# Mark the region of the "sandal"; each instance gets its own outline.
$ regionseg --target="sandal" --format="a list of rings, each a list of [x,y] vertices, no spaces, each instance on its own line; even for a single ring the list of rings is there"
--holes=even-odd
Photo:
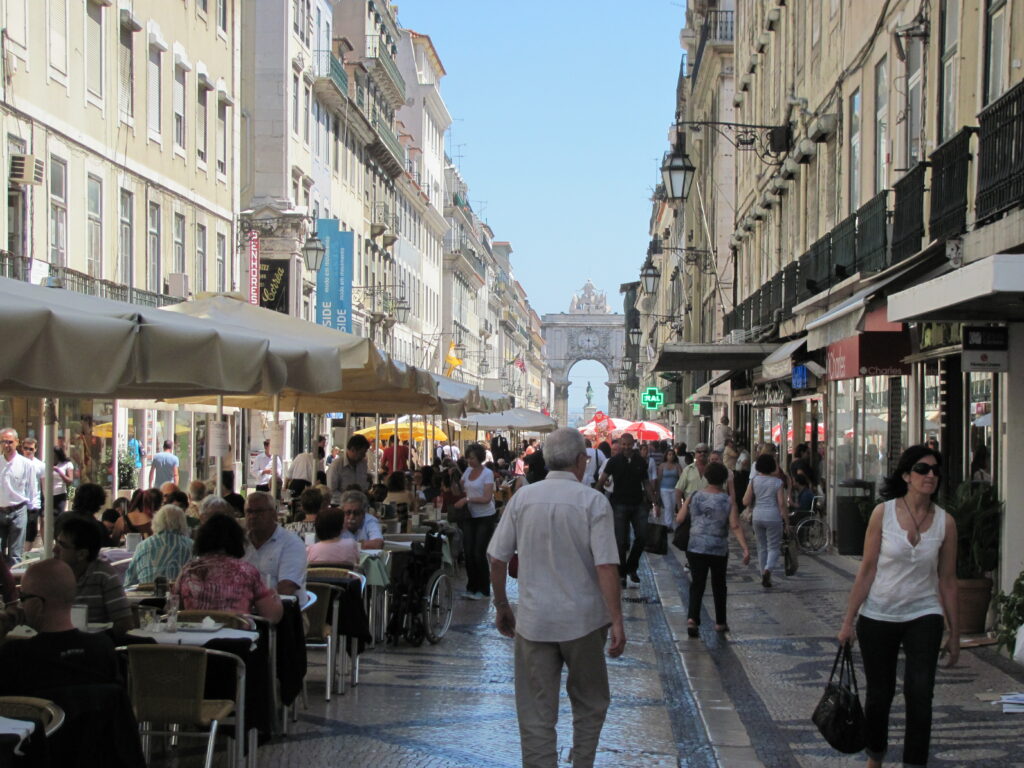
[[[715,624],[715,631],[719,633],[724,633],[730,631],[728,624]]]
[[[699,635],[699,626],[692,620],[688,620],[687,625],[687,635],[691,638],[697,638]]]

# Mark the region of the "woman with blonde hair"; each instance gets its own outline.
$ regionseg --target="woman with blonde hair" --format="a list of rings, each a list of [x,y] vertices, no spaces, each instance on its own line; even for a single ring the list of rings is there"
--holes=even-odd
[[[183,567],[191,558],[193,544],[189,534],[189,528],[185,513],[178,505],[168,504],[161,507],[154,516],[152,525],[154,534],[140,543],[133,556],[125,575],[125,585],[150,583],[162,575],[170,581],[176,580]]]

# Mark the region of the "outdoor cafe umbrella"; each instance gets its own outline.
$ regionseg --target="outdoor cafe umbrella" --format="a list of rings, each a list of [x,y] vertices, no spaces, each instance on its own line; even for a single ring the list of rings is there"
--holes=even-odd
[[[468,413],[465,418],[459,419],[461,424],[485,430],[510,429],[538,432],[549,432],[557,428],[557,423],[554,419],[538,412],[522,408],[513,408],[507,410],[491,413]]]
[[[670,440],[674,437],[669,429],[658,423],[647,421],[637,421],[629,425],[624,431],[625,434],[631,434],[639,441],[649,441]]]
[[[401,417],[397,422],[393,420],[370,427],[355,432],[354,434],[374,438],[379,434],[380,440],[386,440],[395,435],[401,440],[440,440],[445,441],[449,439],[448,435],[438,427],[421,419],[413,421],[407,417]]]
[[[607,437],[616,438],[620,437],[631,423],[629,420],[613,417],[609,417],[601,422],[594,420],[583,426],[579,427],[579,431],[587,438]]]

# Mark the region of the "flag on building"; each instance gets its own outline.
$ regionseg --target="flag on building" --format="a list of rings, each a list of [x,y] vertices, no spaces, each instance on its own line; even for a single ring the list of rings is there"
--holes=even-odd
[[[445,372],[445,376],[450,377],[456,368],[462,365],[463,361],[455,353],[455,349],[456,345],[454,341],[450,341],[449,349],[446,356],[445,360],[447,367]]]
[[[521,354],[519,354],[511,363],[522,372],[526,373],[526,366]]]

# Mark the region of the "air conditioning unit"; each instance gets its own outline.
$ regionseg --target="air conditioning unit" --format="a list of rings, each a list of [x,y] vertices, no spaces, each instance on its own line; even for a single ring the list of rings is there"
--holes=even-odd
[[[11,154],[9,183],[14,184],[34,185],[43,184],[45,176],[45,169],[44,162],[32,155],[20,154]]]
[[[189,279],[187,273],[169,273],[167,280],[168,289],[167,290],[168,295],[177,298],[186,299],[189,295]]]

